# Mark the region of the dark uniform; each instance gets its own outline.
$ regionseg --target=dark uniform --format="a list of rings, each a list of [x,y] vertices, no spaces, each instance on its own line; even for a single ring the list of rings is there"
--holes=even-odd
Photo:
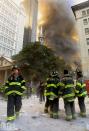
[[[77,76],[76,89],[76,95],[78,98],[78,102],[80,110],[80,114],[82,117],[86,117],[86,111],[85,102],[84,101],[87,94],[86,87],[86,85],[83,78],[82,73],[83,72],[77,72]]]
[[[45,92],[46,99],[44,112],[47,113],[48,113],[48,109],[50,106],[50,101],[46,95],[46,94]]]
[[[48,82],[51,78],[51,77],[50,75],[48,79],[47,77],[47,82],[46,82],[45,85],[44,95],[46,96],[46,100],[45,105],[44,113],[48,113],[48,110],[50,106],[50,102],[49,97],[46,93],[47,92],[46,88],[47,90],[47,83]]]
[[[40,82],[39,88],[38,89],[40,100],[40,102],[45,101],[44,90],[45,90],[45,86],[43,82]]]
[[[64,76],[61,81],[60,84],[60,89],[59,93],[60,91],[64,100],[64,105],[66,116],[66,120],[71,120],[72,118],[75,119],[75,107],[74,103],[75,95],[74,83],[72,77],[69,75],[67,70],[64,70]]]
[[[5,95],[9,96],[8,97],[7,106],[7,121],[11,121],[15,119],[17,115],[18,117],[19,113],[19,112],[21,108],[22,103],[21,98],[22,94],[23,96],[23,91],[26,90],[25,83],[25,81],[21,75],[20,75],[15,78],[14,75],[11,75],[8,79],[8,80],[5,85]]]
[[[59,104],[58,93],[58,89],[57,85],[59,81],[59,77],[58,76],[54,71],[51,76],[47,81],[47,85],[45,94],[47,98],[46,105],[45,103],[45,107],[46,109],[49,105],[50,109],[50,117],[52,118],[56,118],[54,119],[58,118],[58,111],[59,107],[58,109]]]

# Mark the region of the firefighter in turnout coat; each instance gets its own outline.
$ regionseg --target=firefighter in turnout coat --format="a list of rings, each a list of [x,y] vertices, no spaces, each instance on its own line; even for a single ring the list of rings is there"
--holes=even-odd
[[[76,89],[76,95],[78,99],[78,102],[80,110],[80,114],[82,117],[86,117],[86,112],[85,101],[84,103],[85,99],[86,95],[87,97],[86,85],[84,81],[83,76],[81,71],[79,71],[77,72],[77,76]]]
[[[64,105],[66,116],[66,120],[70,121],[71,120],[76,118],[75,113],[75,103],[74,105],[75,94],[74,83],[71,75],[69,75],[68,70],[64,70],[64,76],[61,80],[60,85],[60,90],[59,90],[61,93],[64,101]]]
[[[22,103],[21,99],[22,100],[21,96],[23,95],[24,90],[26,90],[25,83],[25,81],[20,73],[20,71],[17,67],[13,67],[12,70],[12,72],[7,81],[5,85],[4,91],[5,89],[5,95],[8,96],[7,107],[7,121],[11,121],[15,120],[16,116],[20,115],[19,114],[19,112],[21,108]]]
[[[50,117],[56,119],[58,119],[58,111],[59,107],[58,109],[59,104],[58,91],[58,86],[57,85],[59,81],[58,73],[56,72],[52,72],[51,76],[47,81],[47,83],[45,95],[47,97],[47,101],[45,102],[49,102],[47,103],[45,105],[45,109],[47,105],[48,104],[48,105],[50,108]]]
[[[51,76],[50,74],[48,78],[47,77],[47,82],[45,84],[44,96],[46,96],[46,100],[45,105],[44,113],[48,113],[49,111],[50,103],[49,96],[47,94],[47,84],[49,80],[50,82]]]

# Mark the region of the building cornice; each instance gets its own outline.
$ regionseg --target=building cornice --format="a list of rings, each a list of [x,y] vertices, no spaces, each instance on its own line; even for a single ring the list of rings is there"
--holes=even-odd
[[[73,11],[74,12],[78,10],[79,10],[89,7],[89,0],[88,1],[80,3],[80,4],[75,5],[71,7]]]

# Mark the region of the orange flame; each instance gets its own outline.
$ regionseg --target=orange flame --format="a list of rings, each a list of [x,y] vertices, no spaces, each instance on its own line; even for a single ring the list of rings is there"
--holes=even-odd
[[[79,39],[77,35],[73,35],[72,38],[74,40],[77,42],[79,41]]]

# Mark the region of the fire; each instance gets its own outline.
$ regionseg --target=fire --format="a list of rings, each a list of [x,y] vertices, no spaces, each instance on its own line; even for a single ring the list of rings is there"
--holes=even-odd
[[[77,35],[73,35],[72,38],[74,40],[78,42],[79,40],[78,36]]]
[[[38,38],[40,34],[42,34],[43,25],[44,25],[46,21],[45,22],[45,18],[43,13],[39,8],[38,15],[38,23],[37,32],[37,36]]]
[[[38,25],[41,26],[45,24],[45,19],[44,21],[43,19],[39,21]]]
[[[40,26],[44,24],[45,22],[45,20],[44,19],[41,11],[39,11],[38,14],[38,26]]]
[[[79,38],[76,28],[71,32],[71,36],[74,41],[79,42]]]
[[[39,8],[38,13],[38,26],[43,26],[46,22],[47,24],[47,21],[49,13],[47,12],[51,12],[49,10],[49,4],[44,0],[39,0],[39,4],[37,5],[39,5],[38,10]]]
[[[20,0],[20,3],[24,1],[25,0]]]
[[[41,20],[42,16],[42,14],[40,10],[38,13],[38,21]]]

